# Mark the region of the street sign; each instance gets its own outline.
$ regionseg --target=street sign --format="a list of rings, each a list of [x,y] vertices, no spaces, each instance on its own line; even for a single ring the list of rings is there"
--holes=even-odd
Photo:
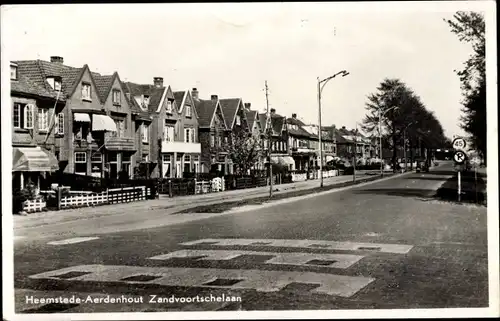
[[[465,162],[466,158],[466,154],[462,151],[456,151],[453,157],[454,161],[458,164],[461,164]]]
[[[481,158],[477,156],[476,156],[472,158],[471,158],[470,162],[473,166],[478,167],[481,163]]]
[[[466,141],[462,138],[455,138],[453,141],[453,148],[457,150],[464,150],[466,146]]]

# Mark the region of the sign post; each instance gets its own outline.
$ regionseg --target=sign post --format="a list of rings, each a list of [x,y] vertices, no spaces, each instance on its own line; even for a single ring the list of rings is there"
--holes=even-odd
[[[459,150],[457,151],[456,151],[453,157],[454,160],[456,165],[459,165],[458,172],[458,186],[457,190],[458,196],[458,200],[460,203],[461,199],[461,175],[462,165],[465,163],[466,159],[466,155],[463,151]],[[454,147],[455,145],[455,141],[459,140],[457,138],[454,142]],[[465,143],[464,142],[463,147],[465,147]]]

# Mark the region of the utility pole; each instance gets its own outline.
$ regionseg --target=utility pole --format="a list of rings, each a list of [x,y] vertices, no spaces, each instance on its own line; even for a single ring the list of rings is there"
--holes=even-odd
[[[269,195],[270,199],[272,197],[273,187],[273,176],[272,172],[271,153],[271,142],[272,130],[271,128],[272,124],[270,112],[269,107],[268,94],[268,90],[267,79],[265,82],[266,104],[267,121],[266,119],[267,126],[266,124],[268,146],[267,150],[267,154],[269,167],[269,174],[270,184]]]

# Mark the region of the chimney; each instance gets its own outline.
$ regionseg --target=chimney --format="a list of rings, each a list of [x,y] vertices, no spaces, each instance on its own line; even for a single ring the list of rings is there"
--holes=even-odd
[[[271,108],[270,112],[272,113],[270,114],[275,114],[276,113],[276,109],[275,108]]]
[[[297,119],[297,114],[295,113],[293,113],[292,116],[293,119]]]
[[[244,103],[245,108],[248,112],[249,111],[251,107],[251,103]]]
[[[341,126],[343,127],[341,128],[345,130],[347,128],[345,126]]]
[[[161,77],[154,77],[154,86],[158,88],[164,87],[163,86],[163,78]]]
[[[192,98],[196,100],[200,99],[198,98],[199,96],[198,97],[199,92],[198,92],[197,88],[192,88],[191,95],[192,93]]]
[[[218,95],[211,95],[211,100],[218,100]]]
[[[57,56],[51,56],[50,59],[52,63],[56,63],[63,64],[64,60],[63,61],[63,57]]]

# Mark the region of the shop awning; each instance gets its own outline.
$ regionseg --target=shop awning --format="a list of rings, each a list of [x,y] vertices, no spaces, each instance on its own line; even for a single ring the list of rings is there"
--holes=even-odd
[[[92,131],[109,131],[116,132],[117,130],[116,125],[114,121],[110,116],[104,115],[94,114],[93,117]]]
[[[327,155],[326,158],[326,162],[330,162],[330,161],[334,160],[334,157],[329,155]]]
[[[292,165],[292,168],[295,168],[295,163],[294,159],[290,156],[272,156],[271,158],[271,162],[277,164],[283,165],[287,167],[288,169],[289,165]]]
[[[13,172],[22,172],[26,171],[31,172],[51,172],[59,170],[59,163],[54,154],[41,148],[37,146],[38,147],[31,147],[13,148]]]
[[[90,118],[89,114],[83,113],[74,113],[74,121],[77,122],[86,122],[90,123]]]

